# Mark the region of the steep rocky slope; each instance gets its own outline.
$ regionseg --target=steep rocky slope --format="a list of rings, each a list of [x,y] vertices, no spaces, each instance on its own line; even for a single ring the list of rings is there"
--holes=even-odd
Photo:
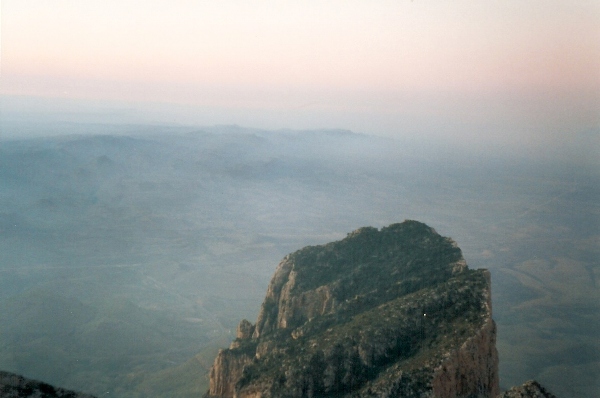
[[[220,351],[211,370],[208,397],[408,397],[495,397],[498,393],[498,359],[495,345],[496,329],[492,316],[489,273],[484,270],[470,270],[453,240],[441,236],[424,224],[414,221],[406,221],[379,230],[368,227],[355,231],[342,240],[321,246],[307,247],[285,257],[279,265],[271,281],[255,325],[245,320],[239,325],[236,339],[229,348]]]
[[[27,398],[25,397],[35,398],[39,397],[44,398],[94,398],[93,396],[73,391],[55,387],[51,385],[38,381],[29,379],[9,372],[0,371],[0,397],[5,398]]]

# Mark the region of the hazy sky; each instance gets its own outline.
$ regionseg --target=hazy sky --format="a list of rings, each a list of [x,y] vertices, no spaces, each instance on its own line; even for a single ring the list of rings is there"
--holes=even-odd
[[[339,127],[379,135],[419,135],[432,138],[448,137],[474,141],[491,138],[491,142],[560,140],[575,132],[598,127],[600,102],[600,5],[599,1],[513,0],[493,1],[375,0],[269,1],[131,0],[1,0],[1,73],[0,90],[5,108],[18,107],[19,100],[13,95],[84,100],[120,101],[140,115],[183,123],[236,123],[256,127],[279,128]]]

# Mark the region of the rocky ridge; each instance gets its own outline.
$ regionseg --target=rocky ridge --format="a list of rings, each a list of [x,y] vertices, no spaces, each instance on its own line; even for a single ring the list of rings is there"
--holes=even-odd
[[[556,398],[556,396],[551,393],[542,386],[535,380],[531,380],[526,382],[520,386],[514,387],[500,395],[498,398]]]
[[[458,245],[424,224],[414,221],[407,221],[378,230],[368,227],[353,232],[341,241],[302,249],[285,257],[278,266],[269,286],[256,323],[241,321],[236,339],[228,349],[219,352],[210,373],[210,387],[206,397],[398,397],[495,397],[498,393],[498,359],[495,345],[496,329],[492,316],[489,271],[468,269]]]
[[[5,398],[86,398],[95,398],[91,395],[85,394],[61,388],[58,388],[43,382],[25,378],[25,377],[4,371],[0,371],[0,397]]]

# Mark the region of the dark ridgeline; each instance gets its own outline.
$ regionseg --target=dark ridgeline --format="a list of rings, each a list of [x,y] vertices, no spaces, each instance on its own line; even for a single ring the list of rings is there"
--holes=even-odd
[[[94,396],[69,390],[58,388],[46,383],[40,381],[28,379],[22,376],[7,372],[0,371],[0,398],[24,398],[28,397],[57,398],[94,398]]]

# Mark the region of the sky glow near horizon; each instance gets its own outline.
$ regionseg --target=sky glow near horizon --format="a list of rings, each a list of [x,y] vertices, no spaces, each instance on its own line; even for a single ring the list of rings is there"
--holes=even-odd
[[[421,135],[431,138],[490,140],[490,142],[562,142],[567,135],[598,127],[600,103],[600,3],[593,1],[453,1],[270,1],[136,1],[1,0],[2,46],[0,93],[5,97],[27,96],[122,103],[141,111],[151,109],[156,119],[160,109],[178,106],[178,112],[164,111],[164,119],[181,123],[217,124],[230,123],[269,128],[300,128],[339,127],[376,135]]]

